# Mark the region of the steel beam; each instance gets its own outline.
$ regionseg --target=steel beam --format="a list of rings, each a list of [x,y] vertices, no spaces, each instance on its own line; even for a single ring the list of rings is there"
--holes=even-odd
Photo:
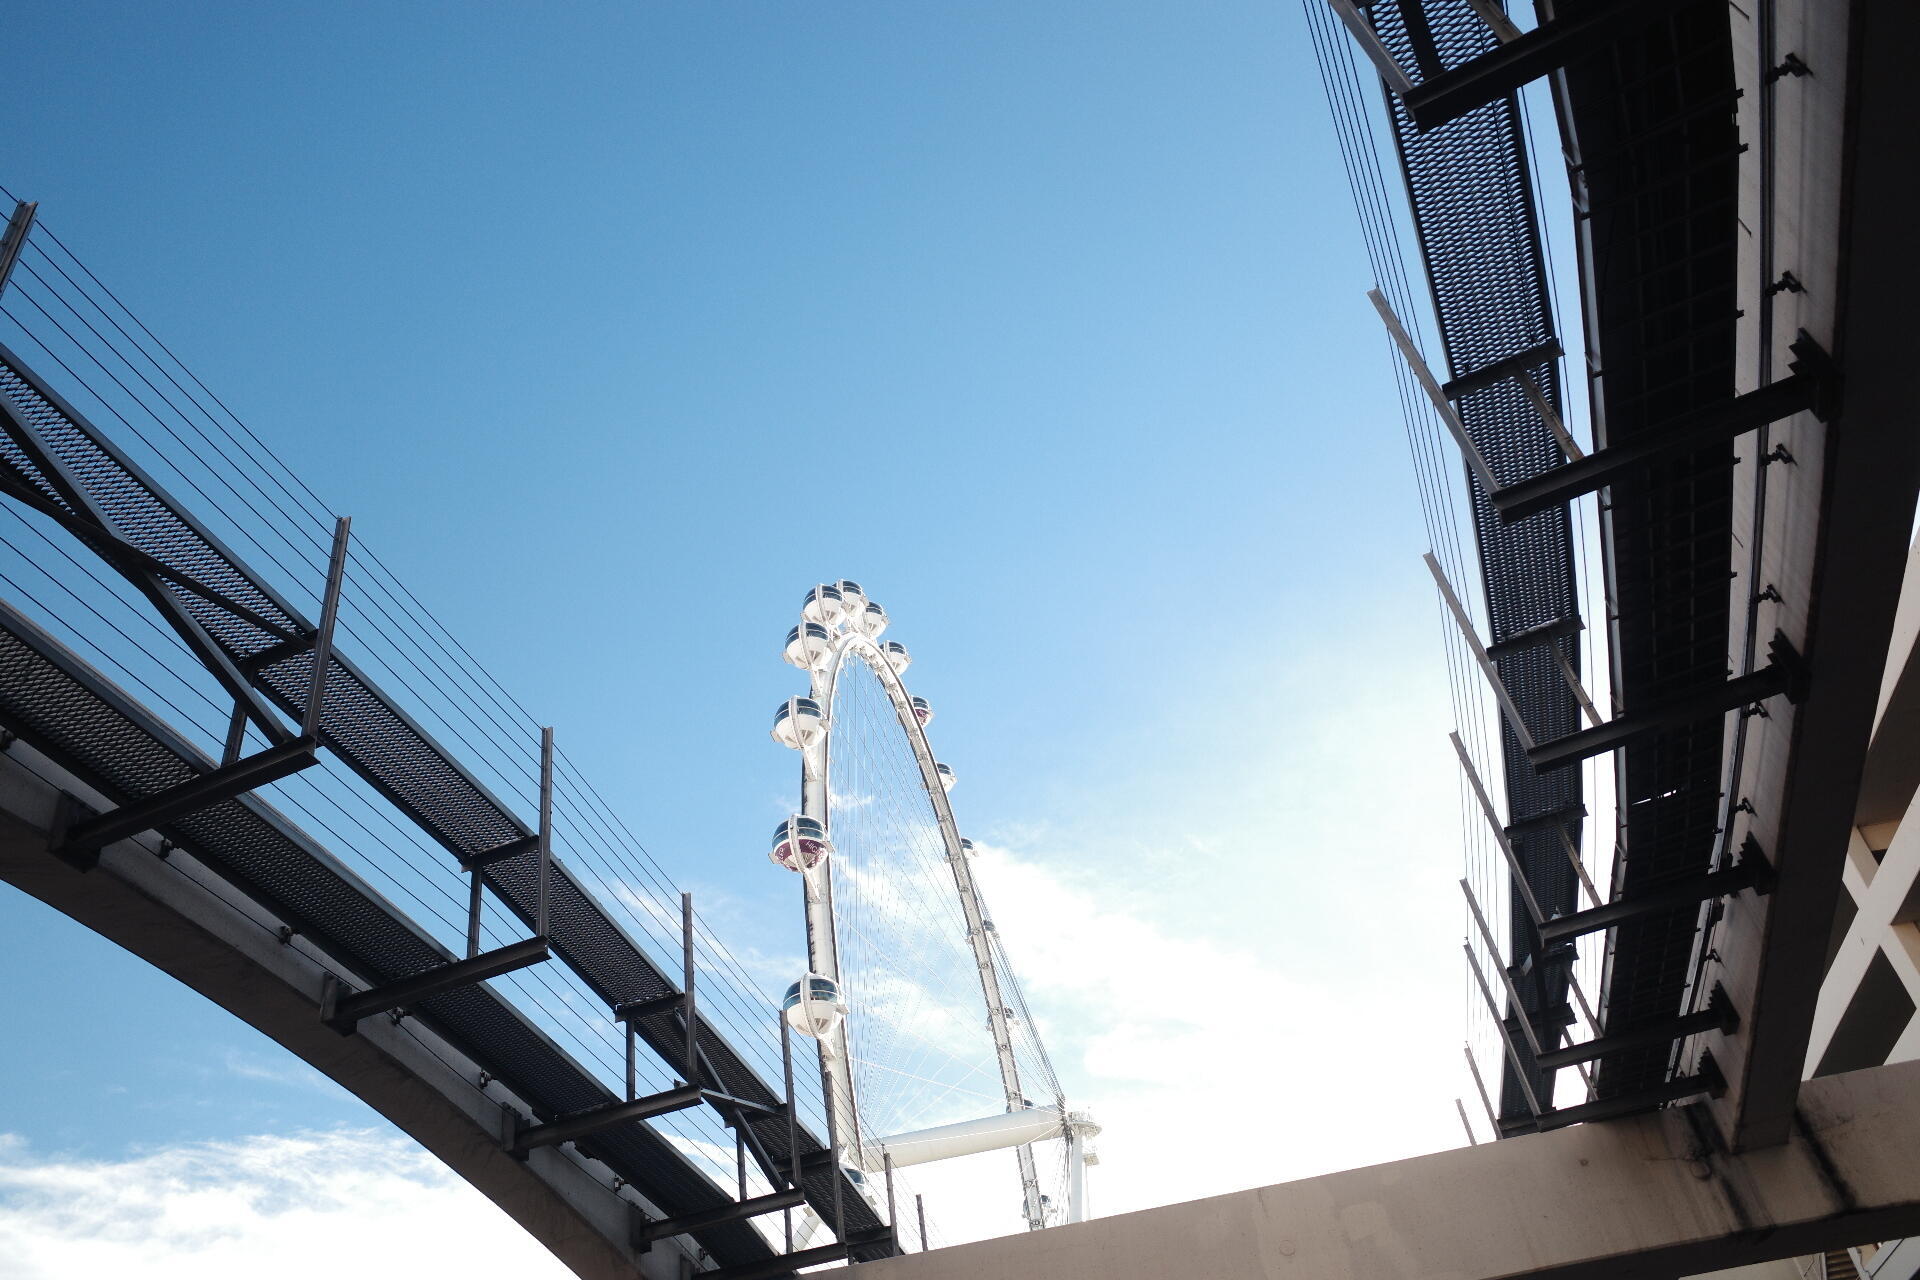
[[[1499,658],[1565,637],[1577,635],[1585,629],[1584,621],[1578,617],[1554,619],[1516,632],[1502,640],[1486,644],[1485,649],[1490,657]]]
[[[311,637],[295,636],[282,626],[129,543],[112,531],[52,500],[17,476],[0,473],[0,492],[45,515],[88,544],[96,553],[122,569],[155,575],[269,633],[283,637],[281,642],[265,653],[281,656],[281,646],[290,646],[289,653],[303,650],[311,644]],[[18,411],[9,397],[0,396],[0,413],[16,423]]]
[[[1738,1017],[1730,1007],[1722,1006],[1685,1015],[1644,1028],[1604,1036],[1539,1055],[1538,1062],[1542,1069],[1550,1071],[1571,1065],[1600,1059],[1617,1052],[1662,1044],[1671,1044],[1686,1037],[1710,1030],[1730,1032],[1738,1027]]]
[[[772,1259],[699,1273],[699,1280],[771,1280],[775,1277],[784,1277],[804,1268],[847,1259],[852,1249],[892,1239],[891,1229],[881,1229],[857,1234],[849,1241],[833,1243],[779,1256]]]
[[[1424,133],[1497,99],[1583,55],[1597,54],[1605,43],[1631,25],[1651,20],[1657,12],[1668,8],[1671,0],[1617,0],[1575,10],[1505,41],[1498,48],[1425,80],[1400,95],[1413,124]]]
[[[540,837],[536,834],[522,837],[460,860],[462,871],[473,871],[529,853],[537,852],[540,847]]]
[[[0,238],[0,295],[4,291],[34,223],[37,209],[37,202],[22,201],[17,204],[4,233]]]
[[[727,1204],[717,1208],[670,1218],[646,1221],[638,1226],[634,1243],[637,1249],[647,1249],[656,1241],[673,1236],[687,1234],[802,1205],[806,1202],[804,1194],[799,1188],[790,1188],[750,1199]]]
[[[1796,651],[1778,634],[1770,645],[1772,661],[1765,667],[1692,696],[1680,698],[1644,711],[1632,711],[1590,728],[1527,748],[1527,756],[1537,772],[1544,772],[1617,749],[1634,740],[1668,727],[1708,718],[1783,694],[1797,702],[1803,692],[1801,685],[1804,668]]]
[[[721,1109],[731,1109],[737,1111],[749,1111],[766,1118],[780,1118],[786,1113],[783,1104],[769,1105],[740,1097],[712,1088],[706,1088],[702,1090],[704,1099],[712,1102]],[[713,1074],[708,1063],[709,1069],[706,1074]]]
[[[97,849],[143,831],[156,829],[179,817],[218,804],[316,764],[315,744],[311,739],[301,738],[263,751],[140,800],[70,826],[56,845],[56,851]]]
[[[1472,474],[1486,493],[1494,493],[1501,487],[1486,459],[1472,438],[1453,403],[1446,395],[1407,330],[1380,290],[1374,288],[1366,295],[1379,315],[1397,349],[1427,396],[1442,424],[1453,438]]]
[[[620,1022],[635,1022],[667,1012],[680,1010],[684,1002],[683,993],[673,992],[666,995],[646,1000],[621,1002],[613,1006],[613,1017]]]
[[[1580,1124],[1592,1124],[1651,1112],[1668,1103],[1688,1098],[1717,1095],[1725,1089],[1724,1080],[1707,1057],[1701,1071],[1691,1075],[1676,1077],[1642,1090],[1544,1112],[1537,1121],[1536,1130],[1543,1133]]]
[[[1764,893],[1770,888],[1771,869],[1757,851],[1748,850],[1735,866],[1690,877],[1648,892],[1610,902],[1595,908],[1556,917],[1538,926],[1544,944],[1604,930],[1648,914],[1749,889]]]
[[[1448,400],[1457,401],[1471,393],[1528,373],[1563,356],[1563,349],[1556,337],[1549,337],[1546,341],[1526,350],[1472,370],[1443,384],[1441,389]]]
[[[1413,82],[1387,49],[1353,0],[1328,0],[1336,15],[1350,33],[1383,80],[1394,92],[1403,94],[1413,88]]]
[[[348,551],[350,519],[344,516],[337,519],[331,551],[320,619],[314,633],[312,665],[307,701],[303,717],[303,735],[317,742],[320,734],[320,723],[324,705],[326,684],[331,665],[334,634]],[[542,927],[536,931],[545,934]]]
[[[329,973],[321,1003],[321,1020],[342,1035],[351,1034],[359,1020],[381,1013],[400,1009],[436,994],[477,983],[549,959],[548,939],[535,936],[462,960],[450,962],[411,976],[356,993],[343,994],[340,980]]]
[[[631,1100],[608,1104],[547,1123],[518,1129],[507,1147],[516,1153],[577,1140],[609,1128],[687,1109],[703,1101],[704,1091],[696,1085],[683,1086]]]
[[[236,701],[244,706],[271,744],[281,745],[294,738],[226,651],[173,593],[162,586],[163,576],[156,570],[131,567],[123,558],[107,555],[106,560],[141,591],[167,619],[181,639]],[[19,409],[10,395],[0,394],[0,417],[4,417],[9,434],[43,478],[78,517],[117,540],[117,528],[87,487],[47,444],[32,420]],[[70,421],[76,421],[63,402],[50,399]],[[286,632],[275,628],[271,633],[286,637]]]
[[[1504,833],[1512,840],[1539,831],[1565,827],[1569,823],[1580,821],[1588,816],[1588,811],[1584,803],[1577,803],[1514,821],[1505,826]]]
[[[1512,523],[1537,512],[1565,504],[1582,495],[1603,489],[1626,473],[1666,455],[1705,447],[1799,413],[1823,407],[1832,391],[1832,377],[1821,358],[1811,358],[1795,372],[1764,387],[1685,416],[1658,430],[1608,447],[1495,490],[1489,498],[1505,523]]]

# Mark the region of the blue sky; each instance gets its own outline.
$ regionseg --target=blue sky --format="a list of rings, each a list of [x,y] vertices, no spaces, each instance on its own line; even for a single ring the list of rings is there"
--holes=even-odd
[[[934,744],[960,774],[959,819],[1000,861],[1002,926],[1040,1006],[1055,982],[1055,1056],[1088,1097],[1140,1122],[1111,1128],[1102,1170],[1124,1208],[1458,1143],[1457,833],[1437,617],[1423,570],[1420,516],[1361,247],[1297,4],[822,3],[14,5],[0,57],[1,177],[301,475],[540,719],[724,932],[801,946],[791,889],[763,860],[766,833],[790,802],[793,758],[766,740],[768,716],[801,682],[777,651],[807,585],[848,575],[886,605],[917,660],[908,682],[939,708]],[[39,1157],[107,1162],[183,1143],[376,1125],[371,1114],[222,1013],[15,892],[0,892],[0,964],[39,976],[0,999],[31,1054],[0,1053],[1,1127]],[[1096,980],[1139,962],[1203,1042],[1310,1097],[1351,1089],[1364,1126],[1298,1115],[1253,1139],[1157,1137],[1182,1091],[1154,1031]]]

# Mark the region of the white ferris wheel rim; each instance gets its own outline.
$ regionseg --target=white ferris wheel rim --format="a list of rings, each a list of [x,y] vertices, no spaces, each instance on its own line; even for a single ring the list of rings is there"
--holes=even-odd
[[[803,750],[803,790],[801,815],[818,819],[831,840],[834,715],[841,677],[849,659],[858,653],[883,687],[918,765],[921,784],[934,813],[969,934],[1009,1113],[1026,1106],[1012,1042],[1007,1002],[991,952],[988,923],[937,760],[903,679],[879,639],[850,624],[843,631],[827,624],[833,647],[824,663],[808,667],[811,695],[821,708],[821,735],[817,746],[819,769],[811,769],[810,750]],[[809,970],[840,982],[838,923],[834,912],[831,857],[802,873],[807,889]],[[863,1144],[845,1020],[832,1033],[835,1051],[821,1053],[829,1112],[845,1093],[845,1113],[834,1118],[840,1147],[859,1153]],[[1031,1229],[1045,1225],[1032,1146],[1018,1146],[1025,1212]],[[855,1164],[867,1163],[856,1153]]]

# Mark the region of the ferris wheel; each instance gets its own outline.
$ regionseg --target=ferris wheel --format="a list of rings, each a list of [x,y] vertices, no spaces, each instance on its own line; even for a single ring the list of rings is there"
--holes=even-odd
[[[783,1013],[791,1029],[816,1039],[830,1134],[839,1161],[859,1182],[862,1176],[994,1151],[1015,1150],[1022,1217],[1028,1230],[1086,1217],[1085,1167],[1098,1162],[1087,1142],[1100,1131],[1086,1113],[1069,1110],[977,883],[971,842],[961,837],[948,799],[955,772],[934,757],[926,734],[934,709],[901,681],[911,656],[898,641],[881,641],[889,616],[853,581],[810,588],[782,656],[810,675],[809,694],[788,699],[776,712],[771,736],[801,755],[800,806],[774,830],[770,860],[802,878],[809,972],[786,991]]]

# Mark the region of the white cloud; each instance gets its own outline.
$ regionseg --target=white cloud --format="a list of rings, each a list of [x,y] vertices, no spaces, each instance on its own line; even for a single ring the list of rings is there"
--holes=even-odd
[[[1019,945],[1018,966],[1074,1105],[1090,1107],[1106,1130],[1097,1143],[1103,1161],[1089,1182],[1098,1213],[1107,1214],[1185,1200],[1438,1149],[1463,1142],[1446,1089],[1452,1078],[1420,1079],[1429,1060],[1446,1069],[1455,1009],[1399,1008],[1393,988],[1370,981],[1374,964],[1356,955],[1321,981],[1292,976],[1246,945],[1172,932],[1091,881],[1069,879],[1004,848],[980,846],[981,879],[993,888],[999,930]],[[1362,939],[1362,945],[1390,945],[1386,939]]]
[[[351,1268],[383,1276],[458,1275],[467,1280],[564,1280],[570,1273],[482,1196],[409,1141],[368,1130],[244,1138],[157,1149],[112,1160],[35,1153],[17,1136],[0,1134],[0,1268],[10,1280],[85,1280],[92,1277],[137,1276],[144,1280],[331,1280]]]

